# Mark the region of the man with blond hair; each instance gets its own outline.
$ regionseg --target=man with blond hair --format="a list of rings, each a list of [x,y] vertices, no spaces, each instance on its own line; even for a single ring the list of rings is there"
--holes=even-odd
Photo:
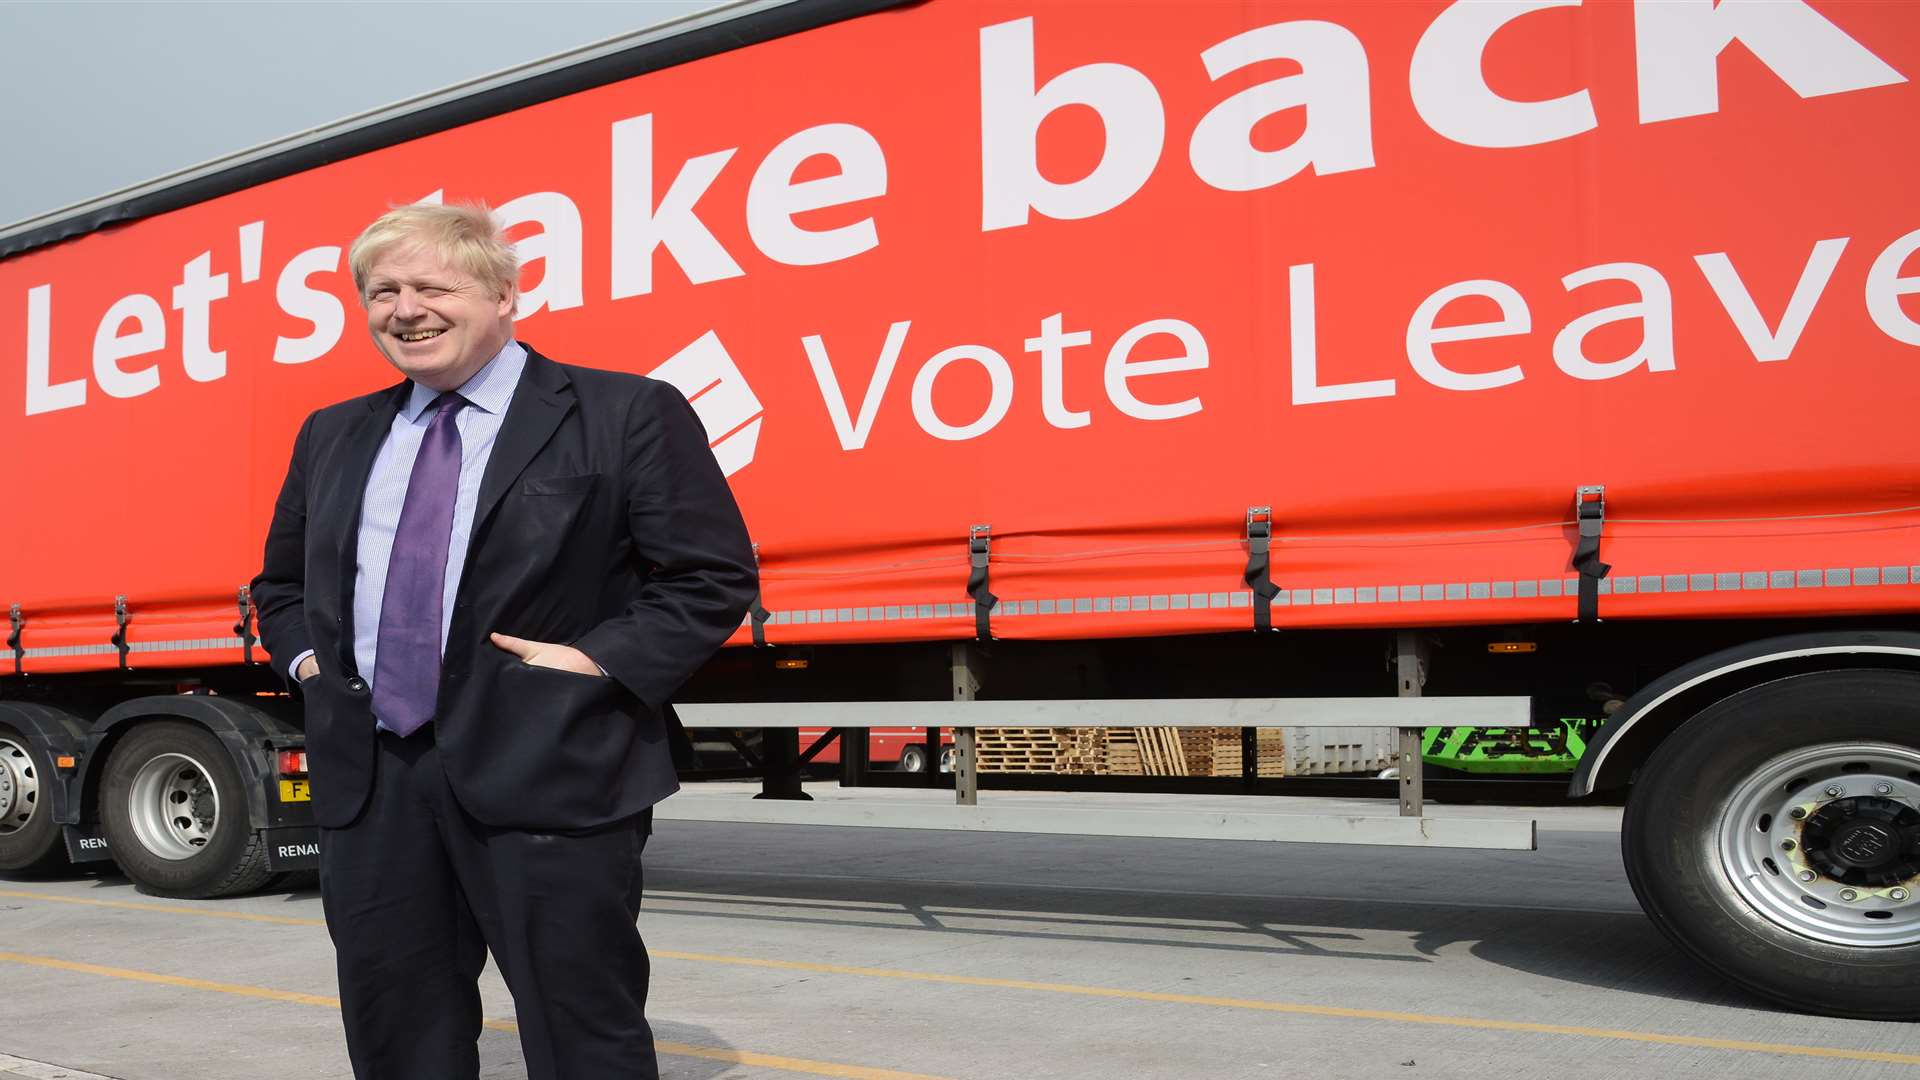
[[[304,698],[325,914],[334,941],[349,1055],[358,1080],[464,1080],[478,1075],[479,976],[490,949],[511,991],[530,1080],[610,1080],[659,1076],[644,1008],[650,967],[636,924],[652,805],[678,787],[668,747],[671,696],[739,625],[756,589],[752,553],[743,521],[691,406],[672,386],[637,376],[556,363],[514,339],[518,259],[485,207],[411,205],[381,216],[354,242],[348,259],[375,346],[406,379],[394,387],[315,411],[298,432],[253,589],[265,644]]]

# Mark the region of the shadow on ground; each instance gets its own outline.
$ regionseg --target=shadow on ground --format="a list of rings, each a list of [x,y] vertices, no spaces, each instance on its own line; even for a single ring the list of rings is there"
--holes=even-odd
[[[1310,956],[1397,969],[1437,963],[1443,951],[1463,948],[1482,961],[1547,979],[1653,998],[1768,1012],[1782,1011],[1726,983],[1676,950],[1640,911],[1620,868],[1617,836],[1609,833],[1546,833],[1537,852],[1445,851],[1219,842],[953,834],[673,822],[656,837],[647,868],[650,918],[684,914],[763,923],[851,925],[931,936],[1084,941],[1198,955]],[[1381,935],[1402,936],[1407,944],[1382,946]],[[830,842],[819,833],[855,834]]]
[[[1537,852],[1445,851],[1197,841],[967,834],[664,822],[647,854],[648,919],[689,915],[764,924],[851,926],[931,936],[1080,941],[1200,955],[1307,956],[1406,969],[1437,962],[1445,950],[1463,948],[1482,961],[1547,979],[1654,998],[1769,1012],[1782,1011],[1733,987],[1680,954],[1639,911],[1620,869],[1617,837],[1608,833],[1544,833]],[[90,881],[100,895],[140,899],[137,890],[107,863],[51,875],[0,875],[0,881]],[[304,875],[255,897],[307,901],[317,895]],[[675,1076],[709,1076],[685,1059]],[[688,1034],[661,1039],[718,1046]],[[1407,944],[1381,945],[1382,934],[1402,936]]]

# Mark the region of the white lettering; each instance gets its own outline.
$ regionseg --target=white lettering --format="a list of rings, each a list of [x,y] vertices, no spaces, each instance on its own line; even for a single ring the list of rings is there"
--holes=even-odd
[[[1920,276],[1899,276],[1903,264],[1920,246],[1920,230],[1915,230],[1897,239],[1876,258],[1869,271],[1866,284],[1866,304],[1872,320],[1888,337],[1905,344],[1920,346],[1920,323],[1907,315],[1901,304],[1900,298],[1920,291]]]
[[[94,378],[103,391],[116,398],[130,398],[147,393],[160,386],[159,366],[155,363],[135,371],[125,371],[117,365],[120,360],[152,353],[164,347],[166,342],[165,314],[157,300],[150,296],[136,293],[117,300],[101,318],[94,337],[92,359]],[[130,319],[136,328],[129,334],[120,333],[123,326]]]
[[[655,249],[664,245],[693,284],[740,276],[745,272],[693,212],[695,205],[737,150],[732,148],[688,159],[658,203],[654,205],[653,118],[649,113],[612,124],[611,299],[618,299],[650,293],[654,288],[653,257]]]
[[[1588,93],[1584,90],[1546,101],[1516,101],[1499,96],[1486,83],[1482,65],[1484,52],[1493,34],[1508,23],[1531,12],[1579,5],[1580,0],[1462,0],[1442,11],[1422,36],[1412,58],[1409,77],[1413,103],[1422,120],[1438,134],[1464,145],[1491,148],[1528,146],[1560,140],[1594,128],[1597,122]]]
[[[1144,185],[1157,163],[1164,143],[1165,115],[1155,85],[1140,71],[1117,63],[1092,63],[1061,73],[1036,92],[1032,17],[981,28],[983,232],[1027,224],[1031,210],[1062,221],[1092,217],[1121,205]],[[1071,104],[1090,107],[1100,116],[1106,137],[1101,159],[1086,176],[1067,183],[1055,183],[1042,175],[1037,164],[1039,127],[1048,115]]]
[[[315,329],[303,338],[277,337],[272,358],[275,363],[292,365],[308,362],[326,355],[339,341],[345,326],[345,309],[339,298],[330,292],[309,286],[306,281],[313,273],[337,273],[342,249],[330,246],[310,249],[299,254],[284,267],[276,283],[276,300],[287,315],[310,322]]]
[[[1155,421],[1175,419],[1201,411],[1202,405],[1198,395],[1166,405],[1141,401],[1128,386],[1129,380],[1152,375],[1205,369],[1209,362],[1208,348],[1199,331],[1189,323],[1177,319],[1163,318],[1148,321],[1133,327],[1120,336],[1109,351],[1104,372],[1106,392],[1114,405],[1124,414],[1137,419]],[[1160,334],[1173,336],[1181,343],[1183,353],[1165,359],[1133,360],[1131,352],[1143,339]]]
[[[1717,112],[1719,108],[1717,57],[1731,42],[1738,41],[1803,99],[1905,82],[1906,78],[1801,0],[1673,0],[1636,0],[1634,11],[1640,122],[1644,124]]]
[[[538,222],[541,231],[519,238],[514,245],[519,255],[523,274],[528,263],[542,262],[541,280],[534,288],[521,291],[515,317],[525,319],[543,310],[560,311],[583,306],[583,228],[581,215],[574,201],[559,192],[538,192],[521,196],[499,207],[495,213],[506,230],[530,222]]]
[[[1292,401],[1297,405],[1393,396],[1396,392],[1395,379],[1386,379],[1322,386],[1318,381],[1317,346],[1317,321],[1314,264],[1300,264],[1289,267],[1290,334]]]
[[[1642,295],[1639,301],[1596,310],[1571,321],[1554,339],[1553,354],[1557,365],[1567,373],[1582,380],[1603,380],[1617,377],[1643,365],[1650,371],[1671,371],[1674,367],[1671,292],[1665,279],[1651,266],[1625,262],[1600,265],[1579,270],[1561,279],[1568,291],[1603,280],[1623,280],[1635,285]],[[1586,357],[1581,346],[1585,336],[1604,324],[1632,318],[1642,320],[1642,341],[1635,350],[1617,361],[1597,362]]]
[[[803,228],[793,222],[794,214],[875,198],[887,192],[887,169],[882,149],[870,133],[855,125],[840,123],[811,127],[787,138],[769,153],[752,177],[747,197],[747,224],[754,243],[767,257],[788,265],[817,265],[846,259],[878,245],[877,231],[872,216],[841,227],[816,231]],[[841,169],[836,175],[795,183],[792,175],[809,157],[831,156]]]
[[[32,415],[84,405],[86,398],[86,379],[78,379],[56,384],[51,383],[51,307],[52,285],[30,287],[27,297],[26,381],[25,414]]]
[[[1764,362],[1786,360],[1792,352],[1850,239],[1843,237],[1823,240],[1815,244],[1776,330],[1770,330],[1745,284],[1724,251],[1695,256],[1695,261],[1757,360]]]
[[[850,420],[846,401],[821,337],[813,334],[803,338],[803,346],[842,448],[851,451],[863,448],[871,432],[881,400],[896,365],[910,326],[910,320],[891,324],[875,370],[864,394],[857,421]]]
[[[1406,336],[1406,349],[1410,363],[1423,379],[1435,386],[1456,391],[1473,391],[1497,388],[1523,380],[1524,373],[1518,364],[1489,372],[1465,373],[1452,370],[1440,362],[1432,348],[1435,343],[1497,338],[1525,334],[1531,331],[1531,316],[1523,297],[1511,286],[1496,280],[1469,280],[1446,286],[1423,300],[1411,318]],[[1435,321],[1446,305],[1470,295],[1492,299],[1501,311],[1500,321],[1435,327]]]
[[[251,283],[260,277],[260,265],[264,240],[265,220],[250,222],[240,227],[239,234],[242,283]]]
[[[1213,187],[1230,191],[1250,191],[1284,182],[1311,164],[1317,176],[1374,167],[1367,59],[1363,46],[1351,32],[1333,23],[1307,20],[1265,26],[1236,36],[1205,50],[1200,58],[1213,81],[1259,61],[1285,59],[1299,62],[1303,71],[1235,93],[1205,114],[1196,126],[1190,144],[1190,161],[1196,174]],[[1261,119],[1296,107],[1306,109],[1306,128],[1291,147],[1264,152],[1253,147],[1252,133]]]
[[[1087,426],[1091,421],[1091,412],[1069,410],[1064,401],[1064,351],[1069,348],[1091,344],[1092,334],[1087,331],[1063,333],[1063,312],[1042,319],[1040,336],[1024,341],[1025,351],[1040,354],[1042,411],[1048,423],[1057,429],[1072,429]]]
[[[991,348],[975,345],[960,345],[938,352],[919,370],[912,387],[912,413],[922,429],[936,438],[948,441],[966,441],[982,435],[998,424],[1010,408],[1013,392],[1013,373],[1006,360]],[[932,399],[933,385],[939,374],[952,364],[964,360],[970,360],[979,364],[988,375],[991,385],[991,398],[982,415],[970,424],[955,426],[945,423],[934,409]]]
[[[228,296],[228,274],[211,274],[211,252],[204,252],[183,267],[182,281],[172,291],[172,307],[182,313],[182,362],[187,375],[195,381],[206,382],[224,377],[227,369],[225,352],[213,350],[210,343],[210,311],[212,302]]]

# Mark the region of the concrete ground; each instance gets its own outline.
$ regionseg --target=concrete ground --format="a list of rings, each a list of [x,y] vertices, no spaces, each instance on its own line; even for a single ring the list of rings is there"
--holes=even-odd
[[[1617,809],[1441,807],[1435,815],[1537,817],[1539,851],[1481,852],[662,821],[649,849],[642,929],[655,957],[652,1008],[666,1077],[682,1080],[826,1076],[878,1080],[1365,1078],[1807,1077],[1920,1077],[1920,1028],[1791,1014],[1739,994],[1677,953],[1641,915],[1620,870]],[[144,1080],[324,1080],[346,1076],[328,939],[311,890],[196,903],[144,897],[114,872],[0,879],[0,1077]],[[523,1077],[508,992],[491,968],[484,978],[483,1076]],[[1024,799],[1027,805],[1195,806],[1213,802],[1173,796],[987,794],[984,800]],[[928,792],[860,792],[875,799],[951,799]]]

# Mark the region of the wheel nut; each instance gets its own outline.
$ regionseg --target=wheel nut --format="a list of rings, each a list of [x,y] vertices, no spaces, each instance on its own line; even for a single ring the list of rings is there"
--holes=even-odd
[[[1795,850],[1796,846],[1795,842],[1791,840],[1784,840],[1781,845],[1782,850],[1790,852]]]
[[[1888,784],[1882,783],[1876,785],[1875,789],[1877,794],[1884,796],[1892,794],[1893,790],[1892,786]]]
[[[1907,889],[1900,887],[1895,887],[1889,891],[1888,897],[1892,900],[1898,902],[1902,902],[1908,899],[1910,894]]]
[[[1802,807],[1794,807],[1790,812],[1790,816],[1794,819],[1799,820],[1804,819],[1807,815],[1806,809]]]
[[[1851,902],[1858,898],[1858,893],[1852,889],[1844,889],[1838,894],[1843,901]]]
[[[1804,882],[1811,882],[1815,880],[1817,876],[1812,870],[1804,870],[1798,873],[1799,879]]]
[[[1828,797],[1837,798],[1843,794],[1843,789],[1837,785],[1830,785],[1825,789],[1825,793]]]

